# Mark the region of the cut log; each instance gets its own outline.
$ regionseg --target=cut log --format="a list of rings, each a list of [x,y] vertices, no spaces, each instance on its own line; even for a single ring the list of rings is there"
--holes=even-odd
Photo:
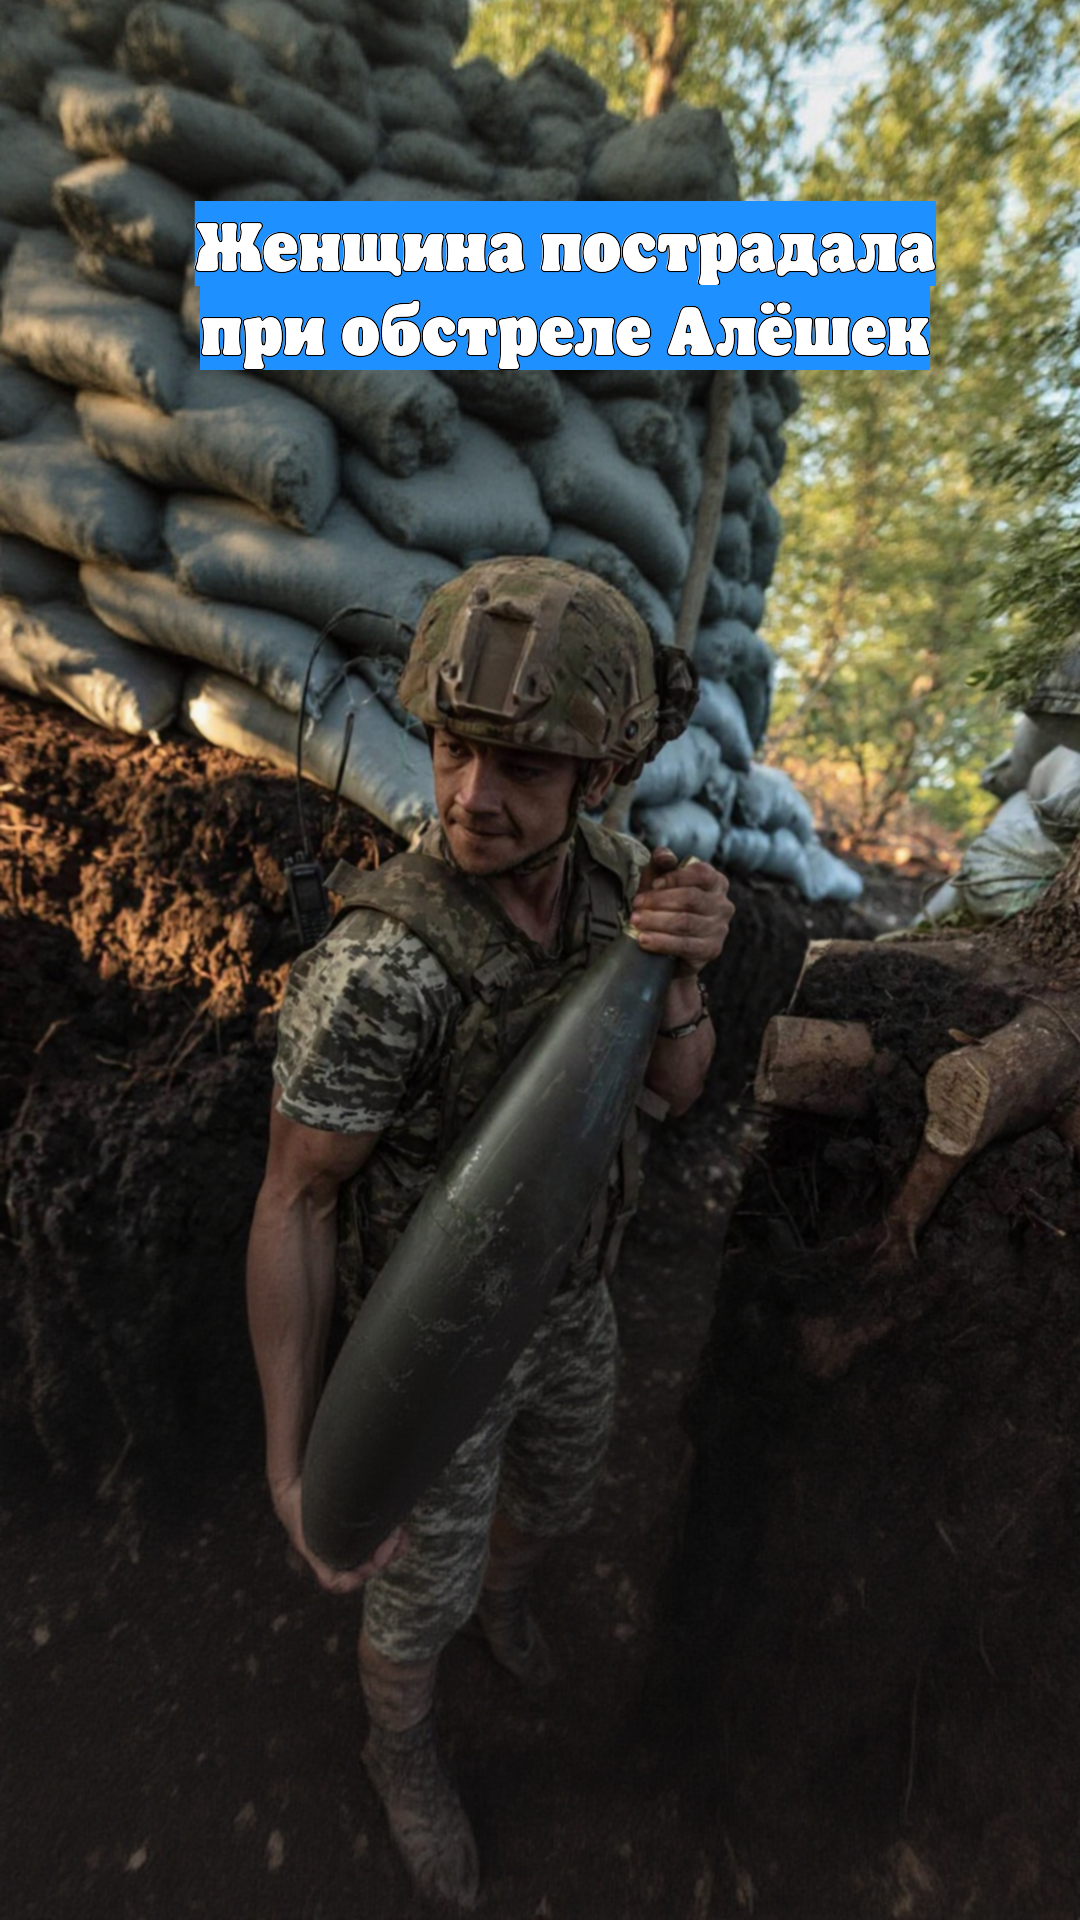
[[[755,1099],[763,1105],[840,1117],[855,1117],[867,1112],[875,1082],[890,1070],[892,1056],[876,1050],[868,1027],[862,1023],[776,1015],[766,1027],[755,1085]]]
[[[937,1060],[926,1077],[926,1091],[929,1114],[924,1136],[927,1147],[945,1156],[966,1158],[1003,1134],[1016,1134],[1047,1121],[1074,1093],[1080,1083],[1080,994],[1049,994],[1026,1005],[1016,1019],[979,1044],[962,1048]]]

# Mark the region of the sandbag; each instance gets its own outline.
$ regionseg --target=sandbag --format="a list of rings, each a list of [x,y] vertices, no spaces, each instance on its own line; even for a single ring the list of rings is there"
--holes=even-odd
[[[474,415],[511,437],[541,437],[555,431],[564,416],[563,391],[557,375],[549,369],[443,372],[436,376],[450,388],[463,411]]]
[[[14,535],[0,534],[0,595],[28,603],[58,600],[81,600],[78,565],[73,559],[33,541]]]
[[[407,128],[392,133],[382,149],[379,162],[386,171],[421,177],[447,187],[455,188],[460,198],[485,198],[494,181],[493,164],[469,146],[431,129]]]
[[[724,680],[702,677],[699,683],[698,700],[693,717],[695,724],[706,729],[718,743],[725,763],[732,769],[744,771],[750,766],[753,750],[741,703],[731,687]]]
[[[1074,750],[1080,750],[1080,642],[1076,642],[1062,657],[1052,670],[1043,676],[1030,700],[1025,703],[1025,713],[1055,745],[1062,745]]]
[[[476,419],[462,418],[458,446],[444,466],[422,469],[406,479],[389,476],[357,448],[345,450],[342,460],[343,486],[375,526],[398,545],[443,553],[464,563],[504,553],[541,553],[551,532],[533,476],[504,439]]]
[[[730,582],[729,616],[740,621],[752,629],[759,627],[764,617],[765,605],[765,590],[755,580],[740,583]]]
[[[72,66],[89,58],[75,43],[57,31],[49,20],[30,9],[4,21],[4,33],[0,37],[0,102],[36,115],[44,89],[51,75],[59,68]]]
[[[657,472],[674,499],[678,512],[684,521],[692,520],[697,510],[702,487],[702,463],[696,447],[692,420],[688,408],[683,408],[672,414],[677,429],[675,442],[670,453],[657,462]]]
[[[403,128],[425,128],[453,139],[465,139],[468,127],[452,84],[458,75],[437,75],[424,67],[409,64],[402,66],[384,65],[379,68],[377,79],[377,98],[379,117],[383,127],[391,132]]]
[[[773,878],[785,880],[796,886],[805,898],[810,884],[807,866],[805,848],[795,834],[785,827],[779,827],[768,834],[768,845],[762,859],[759,871]]]
[[[218,0],[216,11],[222,24],[251,43],[277,71],[343,108],[367,114],[371,101],[371,83],[367,59],[353,34],[342,27],[310,22],[301,12],[280,0]]]
[[[152,564],[160,553],[162,517],[161,497],[135,479],[98,458],[83,441],[69,406],[55,407],[21,438],[0,443],[0,530],[13,533],[81,560],[113,558],[134,566]]]
[[[87,563],[81,570],[81,585],[90,608],[107,627],[129,640],[214,667],[250,684],[289,713],[299,713],[304,680],[319,637],[315,627],[267,610],[211,601],[183,592],[168,574]],[[325,697],[343,668],[345,657],[329,638],[321,645],[311,674],[306,711],[319,715]]]
[[[574,118],[594,121],[606,112],[606,95],[602,84],[571,59],[552,48],[545,48],[525,67],[515,83],[518,94],[530,116],[543,111],[564,113]]]
[[[238,371],[203,371],[190,367],[177,406],[171,414],[109,395],[81,393],[75,404],[85,440],[98,454],[155,485],[186,490],[203,489],[244,499],[291,528],[314,533],[339,493],[338,441],[326,417],[299,397]]]
[[[692,724],[676,739],[665,743],[653,759],[646,763],[635,782],[634,803],[644,808],[662,806],[678,800],[689,799],[700,793],[720,758],[719,746],[712,736],[701,727]]]
[[[168,409],[178,403],[189,359],[176,318],[150,303],[88,286],[74,271],[74,249],[66,236],[42,231],[19,240],[7,268],[0,330],[0,349],[52,379],[68,385],[101,389]]]
[[[597,413],[613,431],[623,453],[636,464],[654,467],[662,474],[664,466],[671,463],[679,445],[680,433],[679,418],[659,402],[624,394],[597,402]]]
[[[409,553],[389,543],[344,499],[334,504],[316,535],[291,534],[248,505],[212,497],[177,494],[167,502],[163,532],[182,585],[212,598],[268,607],[321,626],[343,606],[359,602],[364,609],[334,634],[341,645],[367,643],[388,648],[403,659],[420,611],[433,590],[459,571],[452,563],[431,553]]]
[[[727,623],[730,627],[741,629],[742,637],[733,650],[726,676],[742,705],[752,743],[756,749],[765,738],[771,709],[773,664],[770,649],[756,632],[734,619]]]
[[[255,111],[264,122],[310,145],[346,178],[370,164],[378,147],[374,97],[369,78],[358,84],[347,109],[311,86],[290,78],[268,65],[254,42],[189,6],[174,6],[158,0],[145,0],[129,14],[117,59],[124,69],[140,81],[165,80]],[[218,198],[229,197],[219,189]]]
[[[769,836],[762,828],[732,825],[724,832],[720,852],[721,865],[751,875],[760,872],[769,850]]]
[[[752,568],[752,539],[750,526],[745,516],[739,513],[725,511],[720,518],[714,552],[716,563],[724,575],[737,583],[750,580]]]
[[[589,125],[565,112],[543,111],[533,115],[529,122],[523,145],[524,157],[528,164],[541,168],[554,165],[568,167],[579,173],[583,172],[593,143]]]
[[[574,200],[579,197],[580,175],[574,169],[562,167],[538,167],[530,166],[505,166],[498,175],[488,197],[497,202]]]
[[[66,402],[66,396],[53,383],[19,366],[0,353],[0,440],[17,437],[29,431],[37,421],[59,402]]]
[[[733,200],[739,197],[738,179],[731,141],[719,111],[677,103],[665,113],[624,128],[607,140],[593,156],[582,198],[602,200]]]
[[[137,263],[79,246],[76,250],[74,261],[75,269],[80,278],[89,284],[126,297],[134,297],[161,307],[171,314],[175,314],[183,297],[184,283],[182,276],[164,269],[143,266]]]
[[[28,609],[15,599],[0,598],[0,681],[25,693],[61,701],[95,723],[130,734],[159,732],[172,721],[178,710],[184,675],[179,666],[115,636],[87,610],[60,602],[45,602]]]
[[[45,7],[59,29],[96,55],[109,55],[114,47],[122,28],[129,0],[45,0]]]
[[[682,860],[690,858],[711,861],[717,850],[721,834],[720,824],[711,811],[692,799],[685,799],[664,805],[635,808],[633,816],[634,832],[649,848],[668,847]]]
[[[460,429],[459,408],[452,392],[437,377],[426,371],[363,370],[325,371],[291,369],[275,371],[267,377],[320,406],[387,474],[407,478],[422,466],[445,464],[458,444]]]
[[[1056,747],[1037,761],[1027,782],[1027,791],[1033,802],[1038,803],[1080,782],[1080,751],[1064,747]]]
[[[581,567],[608,581],[624,595],[641,615],[658,645],[672,645],[675,637],[675,617],[668,603],[616,545],[582,529],[564,522],[554,525],[546,550],[549,556]]]
[[[70,168],[70,156],[58,136],[37,120],[9,105],[0,104],[0,205],[6,218],[28,226],[51,226],[55,219],[52,196],[54,182]]]
[[[699,798],[707,805],[721,827],[721,838],[731,823],[737,787],[735,769],[724,764],[723,760],[718,760],[712,766],[707,776]]]
[[[497,160],[507,162],[519,157],[523,152],[529,121],[529,108],[518,87],[488,58],[481,56],[458,65],[451,76],[458,104],[458,116],[484,143]],[[406,124],[400,120],[386,119],[387,125]],[[407,124],[424,124],[421,118]]]
[[[1069,849],[1080,831],[1080,781],[1070,786],[1060,788],[1042,799],[1033,801],[1035,817],[1044,834],[1058,846]]]
[[[58,125],[67,148],[85,156],[132,158],[193,190],[212,193],[224,177],[279,176],[296,184],[310,199],[333,199],[342,184],[342,176],[322,158],[290,136],[270,128],[253,113],[184,89],[160,83],[141,85],[113,72],[67,69],[54,76],[46,89],[42,107],[43,118]]]
[[[737,823],[759,827],[774,834],[781,829],[792,832],[801,843],[809,843],[815,836],[812,808],[782,769],[763,766],[752,766],[738,776],[735,816]]]
[[[302,743],[303,774],[332,789],[337,782],[346,740],[349,712],[353,713],[353,731],[341,779],[341,793],[405,838],[435,812],[430,755],[425,742],[398,728],[372,690],[362,680],[352,677],[331,695],[319,720],[307,722]],[[188,676],[183,695],[183,717],[190,729],[212,743],[252,757],[262,758],[286,772],[296,768],[297,720],[247,685],[222,673],[198,669]]]
[[[383,11],[377,0],[353,0],[350,23],[351,28],[369,60],[379,67],[429,68],[436,73],[448,74],[457,51],[457,43],[452,33],[439,21],[414,23]]]
[[[757,502],[750,525],[751,549],[750,578],[766,589],[771,582],[779,552],[782,535],[782,518],[767,493],[762,492]]]
[[[763,489],[763,479],[761,471],[752,454],[747,454],[728,465],[723,505],[725,512],[742,514],[748,521],[752,518]]]
[[[1022,714],[1015,723],[1010,747],[982,771],[979,783],[1001,801],[1026,788],[1036,766],[1053,750],[1055,743],[1034,720]]]
[[[979,921],[998,921],[1030,906],[1064,865],[1068,854],[1043,832],[1027,792],[1016,793],[1004,803],[987,828],[967,846],[954,881],[966,912]]]
[[[459,187],[445,184],[416,175],[393,172],[372,166],[342,188],[338,197],[343,201],[388,202],[460,201],[461,191]]]
[[[122,159],[110,158],[67,169],[54,181],[53,205],[68,233],[79,245],[148,266],[182,271],[192,250],[194,213],[192,195],[152,170]]]
[[[681,585],[689,558],[689,542],[672,498],[656,474],[625,459],[611,429],[578,391],[571,387],[566,392],[564,422],[550,437],[523,443],[522,454],[536,476],[544,506],[553,520],[567,520],[613,541],[626,552],[643,574],[664,591]]]
[[[831,901],[850,903],[862,895],[864,885],[861,875],[831,852],[815,839],[802,848],[806,879],[803,889],[805,896],[810,902]],[[940,903],[940,913],[951,912],[956,900],[947,901],[943,898]],[[949,886],[949,893],[955,896],[955,890]]]

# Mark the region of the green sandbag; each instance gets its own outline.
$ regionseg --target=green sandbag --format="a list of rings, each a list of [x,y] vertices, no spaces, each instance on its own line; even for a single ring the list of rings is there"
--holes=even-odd
[[[152,564],[161,552],[162,504],[159,494],[98,457],[82,442],[71,408],[61,404],[40,418],[33,430],[18,439],[0,443],[0,530],[16,534],[81,560],[118,560],[133,566]]]
[[[0,332],[0,349],[42,374],[66,385],[99,389],[169,409],[179,401],[189,360],[177,319],[151,303],[90,287],[74,271],[75,249],[64,235],[42,231],[24,236],[17,244],[7,267]]]
[[[29,608],[13,598],[0,598],[0,681],[23,692],[60,701],[100,725],[131,734],[156,733],[171,723],[178,710],[184,675],[180,666],[114,635],[87,610],[62,603],[42,603]]]
[[[357,676],[332,693],[318,721],[308,723],[303,739],[303,773],[332,789],[341,773],[341,794],[405,837],[434,813],[430,755],[426,743],[397,726],[373,691]],[[188,677],[183,694],[183,720],[190,729],[213,743],[253,757],[266,759],[286,772],[296,768],[297,720],[251,688],[225,674],[198,669]],[[341,767],[350,711],[353,715],[352,733],[343,773]]]
[[[108,158],[65,170],[53,186],[53,203],[67,231],[79,245],[145,265],[182,271],[192,249],[194,208],[191,194],[152,170],[123,159]]]
[[[238,371],[204,371],[190,367],[178,405],[168,414],[133,401],[92,393],[79,394],[76,406],[85,439],[96,452],[155,485],[184,491],[200,488],[246,500],[286,525],[310,533],[318,528],[339,492],[338,440],[324,415],[298,397]]]
[[[289,712],[299,712],[304,681],[319,635],[311,625],[268,611],[206,600],[183,592],[170,576],[152,571],[88,564],[81,569],[81,585],[90,608],[112,631],[140,644],[198,661],[242,679]],[[316,714],[345,658],[329,639],[320,647],[309,685],[308,710]]]
[[[320,626],[346,604],[359,603],[365,609],[335,632],[341,644],[369,644],[388,648],[403,658],[421,609],[435,588],[456,575],[454,564],[434,554],[404,551],[384,539],[357,510],[342,499],[334,504],[318,532],[310,537],[286,531],[251,507],[216,497],[174,494],[165,508],[164,533],[180,581],[190,590],[214,598],[277,610]]]
[[[423,469],[408,478],[390,477],[357,449],[345,450],[342,461],[343,485],[371,521],[396,545],[444,553],[463,563],[501,553],[542,553],[551,531],[533,476],[505,439],[475,419],[462,418],[458,446],[444,466]]]
[[[11,106],[0,104],[0,205],[6,218],[30,226],[51,226],[54,222],[52,195],[54,182],[70,168],[70,155],[57,135],[34,118]]]
[[[53,600],[82,601],[78,564],[71,558],[18,535],[0,534],[0,594],[30,604]]]
[[[322,409],[387,473],[405,477],[428,465],[438,465],[448,460],[457,444],[460,430],[459,410],[454,396],[440,380],[426,370],[379,370],[307,371],[298,368],[275,371],[267,377],[275,384],[282,384]]]

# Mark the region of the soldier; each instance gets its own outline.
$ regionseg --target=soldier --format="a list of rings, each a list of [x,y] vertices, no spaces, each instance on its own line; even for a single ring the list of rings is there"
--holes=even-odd
[[[338,868],[331,881],[346,903],[328,936],[294,964],[281,1015],[268,1165],[252,1228],[248,1281],[250,1323],[265,1408],[269,1491],[289,1539],[329,1592],[365,1591],[358,1664],[370,1729],[362,1757],[415,1884],[461,1909],[473,1906],[480,1879],[473,1830],[435,1748],[433,1706],[439,1653],[475,1612],[493,1656],[529,1688],[549,1678],[550,1658],[529,1604],[529,1579],[551,1540],[586,1523],[614,1412],[616,1332],[607,1281],[636,1198],[644,1121],[640,1110],[626,1128],[586,1234],[534,1335],[470,1438],[372,1562],[342,1575],[318,1561],[302,1535],[300,1483],[305,1444],[320,1390],[337,1273],[355,1310],[442,1160],[487,1091],[591,956],[630,919],[644,947],[678,960],[638,1105],[648,1115],[683,1112],[700,1093],[714,1042],[698,971],[722,950],[732,910],[724,878],[712,867],[658,852],[642,889],[645,850],[584,818],[688,722],[694,679],[681,654],[654,649],[645,625],[617,591],[591,574],[544,557],[483,561],[437,591],[425,606],[401,681],[401,700],[429,731],[438,815],[413,852],[368,875]]]

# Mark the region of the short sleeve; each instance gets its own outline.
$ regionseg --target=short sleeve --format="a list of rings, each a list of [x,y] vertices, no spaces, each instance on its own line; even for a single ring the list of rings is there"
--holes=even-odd
[[[281,1090],[279,1109],[286,1117],[311,1127],[343,1133],[384,1131],[436,1073],[460,1007],[459,995],[444,968],[423,942],[401,924],[367,908],[351,914],[321,942],[294,963],[280,1016],[274,1075]]]

